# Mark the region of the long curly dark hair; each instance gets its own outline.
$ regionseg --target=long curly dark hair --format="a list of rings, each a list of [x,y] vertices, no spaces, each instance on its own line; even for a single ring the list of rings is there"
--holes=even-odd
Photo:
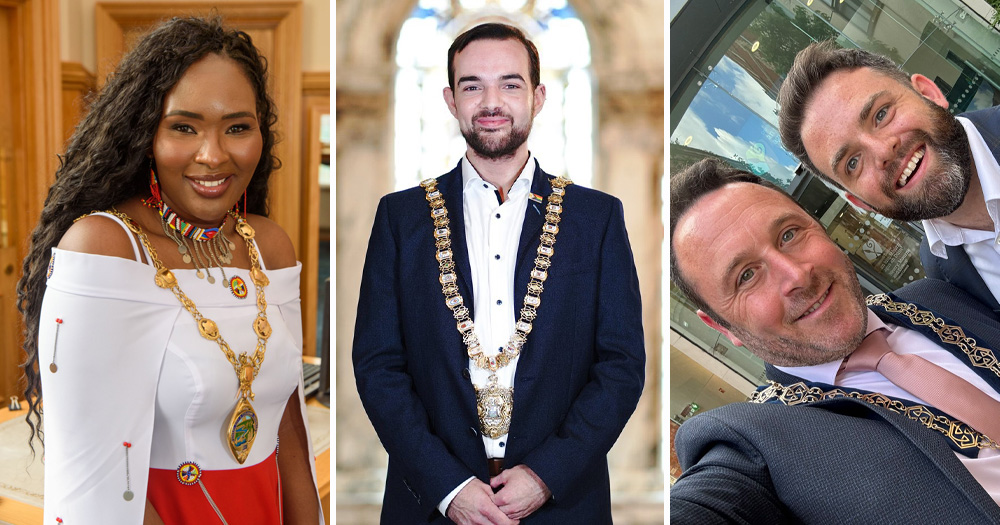
[[[22,276],[17,285],[17,305],[25,321],[24,343],[27,359],[22,366],[26,382],[25,395],[29,408],[26,419],[31,429],[29,441],[32,450],[35,437],[44,445],[39,406],[42,392],[38,370],[37,339],[46,271],[51,249],[57,244],[76,218],[91,211],[107,209],[132,197],[148,195],[149,155],[161,116],[164,98],[191,65],[211,52],[234,60],[243,70],[255,93],[259,127],[263,141],[261,157],[247,190],[247,212],[267,216],[268,177],[281,165],[274,155],[276,108],[267,91],[267,63],[245,32],[224,28],[220,17],[211,18],[174,18],[151,30],[122,60],[101,91],[92,98],[89,111],[76,128],[60,161],[54,183],[49,190],[39,222],[31,236],[31,248],[22,265]]]

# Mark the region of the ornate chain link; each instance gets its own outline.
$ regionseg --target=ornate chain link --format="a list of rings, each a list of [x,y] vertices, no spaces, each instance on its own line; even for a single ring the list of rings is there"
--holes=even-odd
[[[217,324],[210,319],[203,316],[194,304],[179,287],[176,277],[160,260],[155,249],[136,221],[126,214],[114,208],[107,212],[121,219],[132,232],[136,234],[149,253],[152,263],[156,270],[155,282],[159,287],[170,290],[186,310],[192,315],[202,337],[216,342],[234,368],[241,385],[249,385],[258,374],[266,352],[266,343],[272,331],[266,315],[267,304],[263,288],[269,284],[269,280],[260,268],[258,253],[252,242],[255,233],[252,227],[241,217],[236,216],[236,231],[244,240],[247,245],[251,265],[250,274],[256,289],[256,300],[258,311],[253,323],[253,328],[257,338],[256,348],[251,357],[245,351],[237,356],[220,334]],[[244,377],[246,368],[252,368],[252,376],[248,378]],[[251,389],[248,393],[250,399],[255,398]]]
[[[851,398],[895,412],[921,424],[925,427],[943,434],[961,449],[978,448],[1000,449],[1000,445],[988,437],[962,422],[942,415],[937,415],[924,405],[908,405],[877,392],[869,393],[851,392],[840,389],[825,391],[818,387],[811,387],[801,381],[787,386],[771,381],[768,387],[753,393],[750,397],[750,403],[765,403],[771,401],[777,401],[788,406],[840,398]]]
[[[915,305],[908,303],[902,303],[894,301],[886,294],[871,295],[867,299],[868,306],[878,306],[891,313],[899,313],[907,316],[914,325],[930,327],[938,336],[943,343],[955,345],[967,355],[973,366],[988,369],[1000,378],[1000,363],[991,349],[979,347],[975,339],[966,335],[961,327],[947,324],[939,317],[935,316],[933,312],[918,309]]]
[[[434,235],[440,274],[439,278],[446,305],[452,312],[467,349],[467,354],[479,368],[494,372],[510,363],[520,352],[532,328],[532,322],[536,317],[544,282],[547,278],[560,221],[565,188],[572,183],[568,178],[558,177],[551,180],[552,193],[549,197],[543,226],[534,267],[530,274],[527,290],[515,329],[508,342],[498,355],[487,357],[484,353],[463,298],[458,290],[456,269],[451,245],[448,213],[442,192],[437,189],[437,179],[425,179],[420,184],[425,190],[435,228]]]
[[[775,400],[789,406],[835,398],[849,397],[896,412],[946,436],[961,449],[974,448],[985,448],[1000,449],[1000,444],[962,422],[945,416],[939,416],[923,405],[908,405],[879,393],[848,392],[840,389],[825,391],[817,387],[811,387],[801,382],[787,386],[772,381],[769,386],[751,395],[750,402],[761,403]],[[920,310],[913,304],[893,301],[887,294],[878,294],[867,297],[866,305],[879,307],[887,312],[903,314],[915,325],[930,327],[944,343],[957,346],[970,360],[973,366],[988,369],[1000,377],[1000,364],[991,349],[979,347],[975,339],[966,335],[961,327],[944,323],[943,319],[926,310]]]

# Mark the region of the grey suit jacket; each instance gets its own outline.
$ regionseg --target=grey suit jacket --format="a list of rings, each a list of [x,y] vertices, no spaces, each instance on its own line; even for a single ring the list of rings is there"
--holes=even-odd
[[[840,398],[799,405],[736,403],[702,414],[683,424],[676,434],[675,447],[685,473],[670,490],[671,523],[709,524],[713,523],[930,524],[953,522],[984,524],[1000,523],[1000,509],[958,459],[944,436],[898,413],[851,398]],[[982,347],[993,349],[1000,343],[1000,327],[990,309],[952,285],[927,278],[897,292],[900,299],[915,302],[949,322],[956,322]]]

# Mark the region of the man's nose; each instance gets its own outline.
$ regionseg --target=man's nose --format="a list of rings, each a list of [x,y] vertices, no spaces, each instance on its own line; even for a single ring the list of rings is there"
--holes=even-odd
[[[780,278],[780,290],[785,295],[789,295],[804,287],[808,287],[811,281],[812,263],[786,253],[776,253],[771,259],[770,264],[772,272]]]
[[[485,88],[482,100],[482,103],[485,108],[492,109],[500,106],[500,91],[498,88],[490,86]]]
[[[899,154],[900,139],[895,133],[884,133],[878,133],[868,134],[865,141],[875,160],[877,168],[885,170],[891,163],[896,160]]]

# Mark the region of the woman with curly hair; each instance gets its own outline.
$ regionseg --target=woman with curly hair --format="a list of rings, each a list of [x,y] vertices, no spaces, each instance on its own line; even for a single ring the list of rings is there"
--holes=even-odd
[[[36,228],[18,287],[18,304],[26,324],[28,421],[34,438],[42,439],[41,401],[44,394],[45,523],[321,523],[301,389],[301,329],[298,264],[288,235],[267,217],[268,178],[279,162],[273,155],[275,110],[267,91],[266,62],[245,33],[224,28],[220,20],[172,19],[150,32],[125,56],[72,135]]]

